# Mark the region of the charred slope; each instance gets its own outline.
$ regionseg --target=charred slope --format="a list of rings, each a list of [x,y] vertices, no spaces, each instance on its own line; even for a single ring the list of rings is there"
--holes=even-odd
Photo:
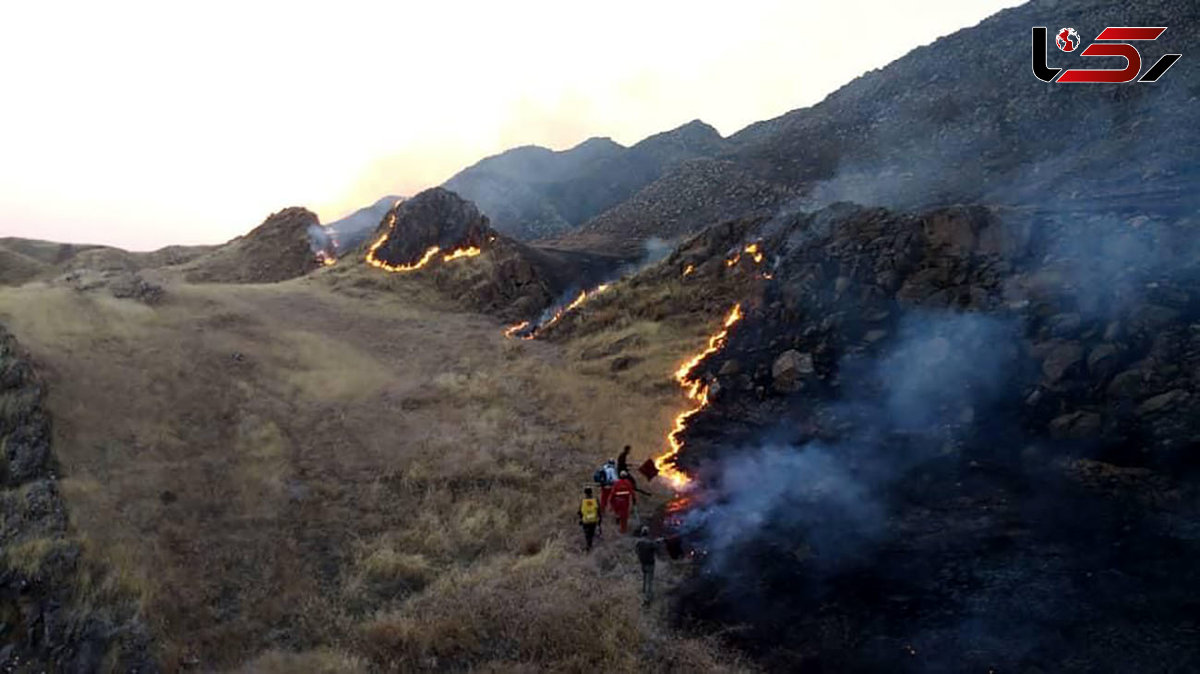
[[[260,225],[245,235],[241,236],[190,262],[184,267],[187,279],[192,282],[239,283],[273,283],[301,276],[321,266],[310,245],[309,228],[319,224],[317,215],[301,207],[289,207],[271,215]]]
[[[685,160],[716,155],[727,147],[715,129],[697,120],[673,130],[654,135],[626,148],[608,139],[593,138],[567,151],[555,152],[539,147],[522,147],[485,159],[451,178],[444,186],[477,203],[499,231],[519,239],[545,238],[568,230],[595,215],[627,199],[639,190]]]
[[[623,202],[607,210],[560,237],[542,243],[568,249],[599,251],[629,257],[639,255],[645,241],[652,238],[675,239],[694,233],[701,224],[720,222],[758,212],[777,209],[791,198],[791,192],[777,185],[757,178],[729,160],[697,159],[685,162]]]
[[[1200,85],[1200,64],[1185,55],[1158,83],[1117,86],[1046,84],[1031,75],[1030,38],[1032,26],[1075,26],[1087,44],[1106,26],[1169,26],[1158,41],[1140,43],[1144,73],[1161,54],[1187,52],[1200,36],[1200,8],[1195,3],[1170,0],[1135,4],[1040,0],[998,13],[974,27],[958,31],[844,86],[820,103],[750,127],[733,136],[735,160],[765,179],[807,191],[817,203],[838,200],[903,207],[962,202],[1052,205],[1065,209],[1135,211],[1170,209],[1172,215],[1195,209],[1197,196],[1188,188],[1197,174],[1192,149],[1200,139],[1193,110]],[[1050,44],[1051,66],[1121,68],[1122,60],[1064,54]]]
[[[440,187],[429,189],[391,208],[372,239],[362,245],[356,255],[383,273],[402,275],[414,274],[431,281],[433,285],[465,308],[501,316],[507,320],[516,320],[535,315],[568,290],[587,286],[604,278],[617,266],[619,260],[593,254],[535,248],[498,234],[475,205],[451,191]]]
[[[727,346],[700,366],[713,402],[686,429],[680,463],[701,481],[682,525],[703,552],[700,572],[679,596],[682,619],[713,625],[741,624],[734,640],[773,669],[945,671],[969,670],[1128,671],[1197,667],[1193,616],[1200,577],[1191,561],[1200,549],[1194,525],[1200,503],[1196,477],[1200,452],[1200,275],[1193,220],[1075,220],[1048,213],[952,207],[912,215],[840,204],[818,212],[713,228],[664,265],[678,269],[698,250],[733,250],[760,241],[768,275],[740,295],[747,317],[731,330]],[[694,274],[723,274],[712,261]]]
[[[82,543],[72,536],[58,485],[51,448],[50,422],[42,404],[43,386],[13,337],[0,325],[0,447],[4,447],[0,468],[0,612],[4,617],[4,630],[0,632],[0,665],[8,671],[99,671],[106,669],[135,672],[158,671],[150,653],[150,638],[139,617],[135,600],[101,588],[113,587],[105,569],[84,557]]]
[[[649,236],[671,237],[698,230],[720,218],[748,215],[790,193],[799,207],[814,208],[842,200],[909,210],[958,203],[985,203],[1052,208],[1084,215],[1094,213],[1182,215],[1200,208],[1200,196],[1190,188],[1198,177],[1192,149],[1200,143],[1194,110],[1200,86],[1200,62],[1185,55],[1200,36],[1200,10],[1195,3],[1176,1],[1131,4],[1041,0],[1008,10],[914,51],[881,69],[862,75],[817,104],[750,126],[727,139],[727,151],[713,157],[721,162],[684,167],[646,186],[632,199],[596,216],[559,245],[627,246]],[[1044,84],[1032,75],[1029,55],[1032,26],[1075,26],[1087,42],[1105,26],[1169,26],[1159,41],[1141,44],[1144,73],[1162,53],[1186,53],[1157,83],[1114,86]],[[1063,67],[1121,67],[1123,61],[1066,54],[1049,45],[1051,64]]]

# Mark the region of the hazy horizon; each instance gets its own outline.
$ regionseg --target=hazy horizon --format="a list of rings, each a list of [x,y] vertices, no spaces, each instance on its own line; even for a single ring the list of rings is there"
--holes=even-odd
[[[757,1],[731,9],[715,4],[621,2],[593,10],[540,1],[507,4],[443,3],[435,7],[362,2],[317,9],[272,2],[246,6],[224,2],[189,8],[131,1],[105,7],[82,4],[10,7],[0,51],[3,62],[21,65],[4,76],[10,103],[0,114],[0,235],[148,250],[171,244],[216,244],[247,232],[271,213],[289,206],[307,206],[329,223],[387,194],[410,194],[439,183],[484,157],[530,143],[561,151],[592,137],[609,137],[625,146],[698,118],[728,136],[752,123],[814,104],[855,77],[1018,2],[995,0],[929,1],[921,9],[866,0],[826,3]]]

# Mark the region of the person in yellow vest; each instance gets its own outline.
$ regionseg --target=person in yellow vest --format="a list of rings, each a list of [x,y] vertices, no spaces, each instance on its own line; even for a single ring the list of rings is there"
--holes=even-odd
[[[597,527],[600,520],[600,508],[598,500],[593,497],[593,493],[590,487],[584,488],[584,497],[581,502],[578,514],[580,526],[582,527],[585,538],[587,552],[591,551]]]

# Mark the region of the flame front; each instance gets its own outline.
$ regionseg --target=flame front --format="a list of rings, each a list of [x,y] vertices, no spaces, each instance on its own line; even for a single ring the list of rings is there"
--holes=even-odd
[[[655,464],[661,475],[671,483],[677,490],[688,485],[691,479],[672,462],[682,449],[682,441],[680,436],[686,427],[688,420],[709,405],[708,395],[709,387],[703,380],[693,378],[693,372],[707,357],[723,348],[730,328],[742,319],[741,304],[736,304],[731,309],[724,322],[721,330],[709,338],[707,347],[679,366],[674,375],[676,380],[684,390],[685,394],[696,405],[676,416],[673,426],[667,437],[670,450],[655,459]]]
[[[390,272],[409,272],[418,270],[428,265],[441,251],[441,246],[433,246],[427,249],[420,259],[410,265],[397,265],[388,263],[377,256],[377,252],[386,242],[388,238],[394,230],[396,221],[396,216],[393,211],[389,216],[388,230],[383,234],[371,245],[365,257],[365,261],[371,266]],[[445,253],[442,257],[443,262],[449,262],[457,259],[478,256],[482,253],[482,249],[476,246],[468,246]]]
[[[529,330],[531,323],[527,321],[511,326],[505,330],[505,337],[513,337],[524,330],[529,329],[527,333],[521,336],[523,339],[532,340],[541,331],[557,322],[567,314],[576,309],[592,297],[609,289],[611,284],[602,284],[591,290],[584,290],[571,302],[558,310],[548,319],[535,325]]]
[[[511,338],[517,333],[530,326],[530,321],[523,321],[511,326],[505,330],[504,335],[507,338]]]
[[[474,257],[480,255],[483,251],[478,247],[472,246],[470,247],[458,249],[444,256],[442,261],[447,262],[457,259],[467,257]]]

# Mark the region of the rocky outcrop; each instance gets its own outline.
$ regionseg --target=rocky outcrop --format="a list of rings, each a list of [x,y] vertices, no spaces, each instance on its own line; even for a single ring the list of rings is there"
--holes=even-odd
[[[447,252],[462,248],[477,247],[481,248],[497,236],[486,219],[474,204],[443,188],[432,188],[394,206],[388,213],[381,224],[383,243],[377,247],[372,244],[373,257],[389,265],[413,265],[419,261],[432,246]]]
[[[1194,469],[1200,462],[1200,269],[1191,218],[1077,219],[1074,214],[958,206],[911,213],[840,204],[814,212],[736,220],[708,228],[654,268],[620,285],[561,326],[562,334],[590,334],[589,322],[689,317],[713,327],[738,302],[745,316],[731,328],[725,346],[692,372],[708,386],[710,405],[688,420],[679,461],[700,484],[688,497],[696,519],[681,515],[705,562],[682,594],[684,616],[721,628],[735,622],[748,630],[734,639],[776,670],[878,671],[910,657],[917,671],[975,668],[1060,670],[1097,664],[1133,671],[1185,657],[1191,640],[1169,627],[1189,613],[1200,576],[1186,560],[1200,553],[1191,519],[1200,515]],[[1124,646],[1086,636],[1045,639],[1016,627],[1031,609],[1053,634],[1094,635],[1113,629],[1139,637]],[[1116,486],[1079,473],[1080,458],[1107,474],[1145,476]],[[1154,613],[1132,618],[1119,606],[1131,595]],[[753,242],[765,255],[757,263],[743,252]],[[996,646],[1029,643],[1028,650]]]
[[[260,225],[245,235],[237,238],[189,262],[183,267],[188,281],[199,283],[273,283],[301,276],[322,266],[310,245],[309,228],[319,226],[317,215],[301,207],[289,207],[271,215]]]
[[[0,467],[0,614],[5,617],[0,632],[0,665],[5,671],[156,672],[148,631],[139,618],[135,600],[100,590],[107,570],[84,555],[81,543],[72,536],[51,453],[50,421],[42,405],[43,386],[13,337],[0,325],[0,446],[4,447]]]

